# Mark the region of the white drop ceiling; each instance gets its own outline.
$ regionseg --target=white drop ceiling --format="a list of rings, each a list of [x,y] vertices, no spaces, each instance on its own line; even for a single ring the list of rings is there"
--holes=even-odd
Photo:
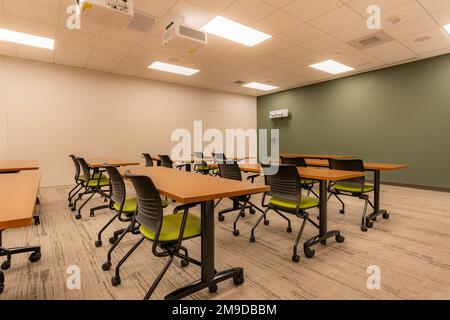
[[[68,16],[65,9],[76,0],[0,0],[0,27],[56,39],[56,46],[54,51],[24,46],[0,41],[0,55],[41,62],[157,80],[256,96],[267,93],[232,84],[237,80],[265,83],[284,89],[296,87],[419,59],[450,53],[450,37],[445,33],[443,26],[450,23],[450,0],[240,0],[135,0],[135,9],[159,18],[159,23],[146,33],[130,30],[117,30],[90,23],[82,22],[82,29],[78,31],[69,30],[65,27]],[[207,47],[193,54],[181,51],[170,51],[163,47],[161,37],[164,29],[172,21],[182,20],[191,27],[200,28],[218,14],[269,34],[274,38],[252,48],[210,35]],[[378,4],[382,10],[382,29],[395,40],[363,50],[356,49],[346,43],[380,31],[366,28],[367,6]],[[202,70],[198,74],[188,77],[146,69],[156,60]],[[312,69],[309,65],[331,59],[355,68],[354,72],[336,76]],[[401,22],[393,26],[389,19],[402,16]],[[420,43],[416,39],[429,39]]]

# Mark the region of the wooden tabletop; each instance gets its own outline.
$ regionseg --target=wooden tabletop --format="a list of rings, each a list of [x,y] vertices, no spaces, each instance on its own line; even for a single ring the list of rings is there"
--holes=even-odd
[[[335,158],[336,159],[340,159],[353,158],[353,156],[341,155],[320,154],[280,154],[282,155],[280,156],[293,158],[297,157],[309,159],[331,159]]]
[[[364,162],[364,166],[365,170],[372,170],[389,171],[393,171],[407,168],[409,166],[406,164],[392,164],[382,163],[368,162]],[[328,167],[329,165],[328,160],[316,160],[310,159],[312,160],[306,160],[307,166],[324,167]]]
[[[39,169],[39,165],[38,161],[34,160],[4,160],[0,161],[0,172],[12,172],[26,170],[37,170]]]
[[[32,224],[32,218],[39,188],[41,174],[39,170],[32,171],[22,171],[18,173],[6,174],[0,175],[0,230],[4,230],[12,228],[24,227]]]
[[[106,164],[107,164],[118,167],[124,166],[128,166],[139,165],[139,162],[128,161],[105,157],[100,157],[96,158],[91,158],[87,160],[87,164],[92,168],[97,168],[102,167]]]
[[[161,167],[134,167],[128,170],[134,174],[150,176],[160,194],[183,204],[207,201],[223,198],[232,197],[243,195],[260,193],[269,191],[269,187],[261,184],[254,184],[247,182],[243,182],[205,175]],[[127,169],[121,169],[123,173]]]
[[[335,181],[351,179],[361,177],[366,175],[361,172],[350,171],[334,170],[327,169],[321,168],[298,168],[301,178],[306,179],[322,181]],[[262,173],[262,168],[260,164],[239,164],[241,171],[252,173]]]

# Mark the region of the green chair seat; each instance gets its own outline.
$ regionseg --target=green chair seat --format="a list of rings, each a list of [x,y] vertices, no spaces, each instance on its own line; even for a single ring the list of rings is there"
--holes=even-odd
[[[100,178],[100,174],[98,173],[97,173],[93,175],[92,179],[98,180]],[[83,175],[80,175],[78,179],[78,181],[85,181],[85,179]],[[102,178],[106,178],[106,175],[104,174],[102,174]]]
[[[125,201],[122,212],[127,213],[133,213],[136,211],[137,203],[137,199],[135,198],[127,198]],[[114,209],[117,211],[121,210],[120,209],[120,205],[119,203],[115,203],[114,205]]]
[[[351,187],[353,186],[349,186],[337,184],[332,186],[336,190],[350,192],[357,193],[361,193],[361,188],[357,186]],[[365,185],[363,191],[363,193],[370,192],[374,190],[374,186],[372,185]]]
[[[318,198],[302,196],[301,198],[301,202],[299,208],[303,210],[311,208],[318,206],[320,202]],[[277,198],[271,198],[270,203],[280,207],[282,207],[290,209],[295,209],[296,207],[296,201],[288,200]]]
[[[184,214],[174,214],[170,215],[164,216],[161,230],[159,237],[159,242],[172,242],[177,241],[179,236],[183,215]],[[195,237],[201,235],[201,219],[197,216],[189,213],[187,219],[183,237],[183,239],[187,239]],[[141,234],[148,239],[153,241],[155,236],[154,231],[151,230],[141,225],[140,230]]]
[[[201,171],[205,171],[210,170],[210,167],[207,165],[199,165],[198,167],[197,165],[197,170]]]
[[[101,179],[99,183],[98,181],[100,180],[96,179],[94,180],[90,180],[88,184],[88,187],[93,187],[97,186],[97,183],[100,187],[107,186],[110,184],[110,180],[108,179]]]
[[[308,185],[313,184],[316,182],[312,180],[307,180],[301,179],[301,184],[304,185]]]
[[[164,208],[168,206],[169,204],[168,200],[166,200],[166,199],[161,197],[162,207]]]

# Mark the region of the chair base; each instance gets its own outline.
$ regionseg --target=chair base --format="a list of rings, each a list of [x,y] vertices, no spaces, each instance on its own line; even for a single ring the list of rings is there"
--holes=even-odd
[[[323,245],[326,245],[328,239],[334,237],[337,243],[343,243],[345,239],[346,238],[342,236],[340,231],[334,230],[326,232],[323,236],[316,236],[311,238],[304,243],[304,252],[306,257],[311,259],[314,255],[314,250],[310,249],[313,245],[314,246],[319,243]]]

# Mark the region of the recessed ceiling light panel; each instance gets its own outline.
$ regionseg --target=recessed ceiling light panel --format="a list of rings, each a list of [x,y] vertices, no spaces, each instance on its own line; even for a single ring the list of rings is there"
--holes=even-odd
[[[254,46],[266,40],[271,38],[272,36],[241,24],[221,16],[218,16],[201,28],[202,31],[213,34],[220,37],[233,41],[246,45],[250,47]]]
[[[187,76],[191,76],[199,72],[199,70],[180,66],[166,63],[158,61],[153,62],[148,68],[150,69],[167,72],[183,75]]]
[[[0,40],[5,41],[11,42],[24,45],[42,48],[52,50],[54,50],[54,43],[55,43],[54,39],[47,38],[33,35],[0,28]]]
[[[249,83],[242,86],[244,87],[250,88],[263,91],[273,91],[271,90],[279,89],[279,87],[274,86],[260,83],[254,82]]]
[[[311,65],[312,68],[326,72],[334,75],[347,72],[352,71],[355,69],[353,68],[340,63],[333,60],[328,60],[315,64]]]

